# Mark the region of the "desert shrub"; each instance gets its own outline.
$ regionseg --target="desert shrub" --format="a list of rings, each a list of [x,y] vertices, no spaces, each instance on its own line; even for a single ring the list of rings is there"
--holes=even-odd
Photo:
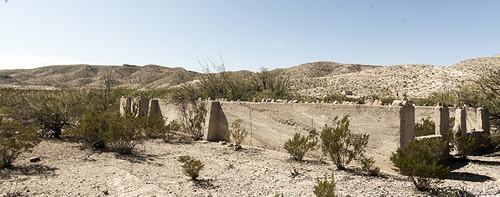
[[[491,142],[494,149],[494,150],[498,150],[500,147],[500,131],[498,130],[494,131],[493,130],[490,134],[489,138]]]
[[[435,134],[435,124],[433,120],[428,117],[424,119],[423,117],[421,120],[421,122],[417,122],[415,125],[415,132],[416,136],[420,136],[433,135]]]
[[[302,161],[304,156],[306,152],[310,150],[314,150],[318,142],[315,135],[302,136],[302,135],[298,132],[294,134],[293,138],[290,139],[286,141],[284,145],[284,149],[296,160],[298,161]]]
[[[428,139],[414,140],[404,147],[398,148],[396,152],[393,152],[390,159],[396,168],[394,169],[403,175],[407,175],[418,191],[425,191],[430,189],[432,185],[441,182],[442,179],[446,178],[449,172],[449,168],[440,162],[443,158],[442,155],[446,149],[446,142],[439,138],[432,138]]]
[[[109,118],[108,130],[104,134],[104,141],[106,145],[111,151],[116,152],[120,154],[131,154],[133,149],[141,140],[141,134],[136,123],[136,119],[132,117],[125,117],[118,115],[120,114],[112,113]]]
[[[25,125],[31,125],[39,127],[41,136],[59,138],[63,130],[71,127],[83,112],[82,100],[85,94],[77,91],[33,91],[24,91],[10,97],[9,108],[6,113],[7,116]]]
[[[456,149],[456,151],[461,158],[463,159],[467,159],[467,156],[473,154],[478,146],[478,145],[475,140],[475,139],[472,135],[468,133],[463,134],[460,132],[458,132],[454,135],[452,135],[451,142],[452,146]]]
[[[376,176],[379,175],[380,171],[380,168],[374,166],[375,162],[373,158],[369,157],[362,157],[360,160],[360,162],[362,166],[362,170],[366,172],[367,173],[372,176]]]
[[[193,157],[189,156],[180,156],[178,159],[178,161],[182,163],[183,173],[188,176],[193,180],[196,180],[199,175],[199,172],[204,168],[204,164],[199,160]]]
[[[192,106],[192,110],[188,110],[187,103],[182,103],[181,105],[183,109],[181,110],[183,114],[183,123],[182,128],[183,132],[189,135],[190,135],[193,140],[201,140],[204,134],[203,131],[203,127],[205,123],[205,119],[207,112],[206,106],[204,102],[198,102],[200,103],[192,102],[193,108]]]
[[[3,168],[11,166],[13,161],[23,152],[28,151],[39,143],[38,142],[36,131],[36,128],[30,126],[26,127],[19,123],[14,121],[4,120],[0,120],[0,168]]]
[[[331,197],[335,196],[335,190],[336,184],[334,178],[334,174],[332,170],[332,176],[331,181],[328,181],[326,177],[325,176],[324,180],[320,180],[318,177],[317,183],[318,184],[314,186],[314,190],[313,193],[318,197]]]
[[[346,169],[346,165],[350,163],[353,159],[360,158],[363,154],[367,146],[369,135],[367,134],[353,134],[349,129],[349,122],[347,114],[339,121],[337,116],[334,120],[334,126],[332,127],[325,125],[322,131],[320,136],[322,141],[322,150],[323,154],[330,156],[332,160],[339,169]]]
[[[146,138],[150,138],[154,139],[161,138],[165,138],[169,128],[167,126],[162,116],[161,115],[151,114],[151,115],[143,117],[137,117],[137,118],[136,122],[141,126],[139,126]]]
[[[242,119],[237,119],[231,123],[229,131],[229,135],[234,145],[239,146],[241,145],[248,134],[248,133],[241,125],[243,121]]]
[[[104,135],[108,130],[109,124],[108,113],[100,111],[94,111],[94,110],[86,113],[76,126],[71,130],[72,135],[79,141],[81,146],[86,148],[97,149],[105,148],[105,144]]]

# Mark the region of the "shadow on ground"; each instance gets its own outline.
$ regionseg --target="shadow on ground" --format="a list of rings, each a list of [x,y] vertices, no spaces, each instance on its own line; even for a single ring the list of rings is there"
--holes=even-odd
[[[19,166],[15,166],[8,168],[0,170],[0,179],[8,179],[12,178],[13,175],[17,175],[36,176],[55,176],[55,171],[59,169],[58,168],[54,168],[43,165],[37,164],[31,164],[33,165]]]
[[[159,155],[150,154],[132,153],[134,154],[126,155],[121,155],[117,154],[116,157],[117,159],[121,159],[127,161],[131,163],[152,163],[155,161],[158,156]],[[163,165],[163,164],[154,163],[156,165],[164,166]]]
[[[474,182],[480,182],[493,181],[496,180],[488,176],[477,174],[465,172],[450,172],[448,175],[447,179],[458,180]]]

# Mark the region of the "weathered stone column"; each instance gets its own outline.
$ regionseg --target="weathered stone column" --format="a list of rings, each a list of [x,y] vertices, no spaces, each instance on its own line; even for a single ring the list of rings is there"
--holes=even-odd
[[[434,119],[435,125],[435,134],[443,136],[444,139],[447,139],[448,137],[447,135],[450,128],[449,127],[449,108],[446,106],[436,106],[435,109],[435,115]]]
[[[136,117],[143,117],[147,115],[148,113],[149,103],[149,99],[139,98],[135,98],[137,99],[133,99],[131,107],[133,113],[136,113]]]
[[[227,120],[223,112],[219,101],[208,101],[208,106],[207,115],[206,119],[208,123],[208,126],[204,136],[206,141],[225,141],[226,133],[228,130],[228,125]]]
[[[489,113],[488,109],[480,107],[478,108],[477,109],[477,114],[476,112],[477,118],[477,129],[482,131],[483,133],[488,134],[490,133],[489,115]]]
[[[404,147],[407,144],[414,140],[415,136],[415,107],[411,105],[411,103],[405,101],[404,100],[403,105],[400,109],[400,147]]]
[[[131,98],[129,97],[121,97],[120,100],[120,115],[123,116],[127,115],[131,113]]]
[[[457,108],[455,112],[455,124],[453,130],[454,134],[456,134],[458,132],[465,135],[467,130],[466,123],[466,109],[462,108]]]
[[[152,99],[150,100],[149,101],[148,112],[148,116],[162,115],[161,112],[161,111],[158,100],[156,99]]]

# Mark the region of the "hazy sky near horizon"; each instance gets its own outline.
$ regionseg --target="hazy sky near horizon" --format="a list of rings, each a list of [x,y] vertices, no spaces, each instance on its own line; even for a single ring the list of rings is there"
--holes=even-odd
[[[127,0],[94,0],[78,1],[56,0],[10,0],[0,2],[0,69],[32,68],[57,64],[95,64],[114,65],[129,64],[138,65],[155,64],[172,67],[180,66],[189,70],[202,71],[198,59],[203,63],[210,59],[220,64],[219,55],[223,58],[227,70],[248,70],[257,71],[260,67],[275,68],[289,67],[309,62],[322,61],[379,65],[418,64],[451,65],[463,60],[500,54],[500,1],[490,0],[475,1],[453,0],[433,1],[429,0],[419,1],[400,0],[372,1],[368,0],[350,1],[319,0],[315,1],[273,0],[178,0],[174,1],[166,0],[131,1]]]

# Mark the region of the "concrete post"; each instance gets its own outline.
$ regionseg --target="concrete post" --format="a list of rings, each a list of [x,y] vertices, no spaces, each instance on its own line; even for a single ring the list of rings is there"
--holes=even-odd
[[[131,113],[131,98],[129,97],[121,97],[120,100],[120,115],[123,116],[127,115]]]
[[[450,128],[449,127],[449,110],[447,106],[436,106],[435,109],[435,115],[434,119],[435,125],[435,134],[443,136],[444,139],[447,139],[448,137],[447,135]]]
[[[148,116],[162,115],[161,112],[158,100],[156,99],[153,99],[149,100],[148,112]]]
[[[147,115],[148,113],[149,103],[149,99],[148,99],[141,98],[136,100],[137,104],[137,108],[138,112],[136,116],[139,117],[143,117]]]
[[[488,109],[480,107],[478,108],[477,109],[477,114],[476,112],[477,118],[477,129],[482,131],[485,134],[489,134],[490,132],[489,116],[489,112]]]
[[[415,137],[415,107],[413,106],[409,103],[405,102],[405,103],[400,109],[400,147],[403,147],[412,141]]]
[[[208,120],[208,127],[204,136],[205,136],[205,140],[210,141],[225,141],[226,133],[228,130],[228,125],[227,120],[223,112],[219,101],[209,101],[208,103],[208,107],[206,120]]]
[[[455,124],[453,130],[454,134],[456,135],[457,132],[461,132],[460,133],[465,135],[467,130],[466,121],[466,109],[461,108],[457,108],[455,112]]]

